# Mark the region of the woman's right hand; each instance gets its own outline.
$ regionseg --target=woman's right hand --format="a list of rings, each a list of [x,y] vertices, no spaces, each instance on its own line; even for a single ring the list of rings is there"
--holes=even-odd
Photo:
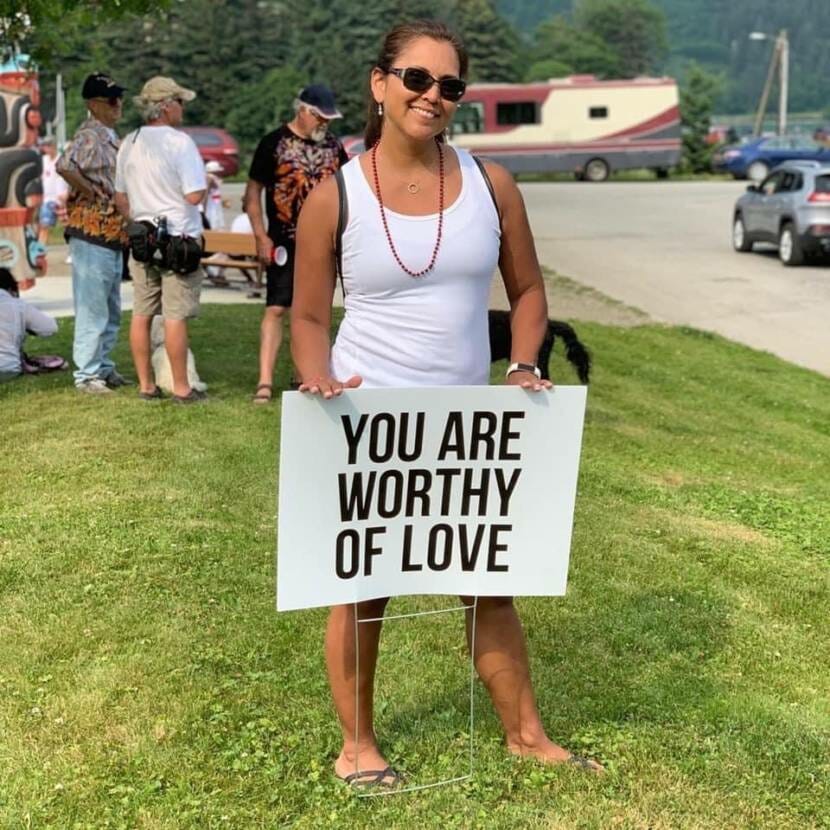
[[[299,387],[299,392],[306,392],[313,395],[320,395],[325,399],[340,396],[344,389],[358,388],[362,382],[362,378],[356,375],[343,382],[328,376],[318,376],[302,382]]]

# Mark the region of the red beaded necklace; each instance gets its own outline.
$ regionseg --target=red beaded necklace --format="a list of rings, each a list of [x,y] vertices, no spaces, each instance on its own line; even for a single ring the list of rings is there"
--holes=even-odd
[[[375,143],[371,151],[371,159],[375,190],[378,201],[383,226],[390,249],[397,263],[403,271],[412,277],[420,277],[431,271],[436,261],[442,238],[444,202],[444,161],[442,144],[436,140],[439,160],[439,205],[437,237],[429,264],[423,269],[419,271],[413,271],[403,263],[395,247],[388,224],[380,187],[376,158],[377,150],[380,142]]]

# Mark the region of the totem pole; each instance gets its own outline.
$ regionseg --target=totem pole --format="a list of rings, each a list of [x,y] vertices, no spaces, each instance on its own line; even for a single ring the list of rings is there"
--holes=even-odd
[[[28,60],[21,55],[0,66],[0,267],[8,268],[18,281],[21,289],[32,288],[36,277],[46,272],[46,251],[37,241],[34,224],[42,198],[41,176],[42,164],[36,145],[41,118],[39,108],[40,98],[37,74],[28,68]]]

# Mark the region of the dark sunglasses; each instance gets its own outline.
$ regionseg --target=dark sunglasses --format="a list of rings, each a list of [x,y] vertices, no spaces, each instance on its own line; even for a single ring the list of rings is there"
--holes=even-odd
[[[460,78],[454,77],[446,77],[439,80],[435,78],[423,69],[411,68],[390,68],[388,72],[400,78],[405,88],[414,92],[423,93],[437,83],[441,97],[450,102],[458,102],[464,94],[466,89],[466,82]]]

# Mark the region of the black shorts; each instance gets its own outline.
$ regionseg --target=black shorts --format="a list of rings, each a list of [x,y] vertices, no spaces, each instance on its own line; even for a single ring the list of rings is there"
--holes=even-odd
[[[283,266],[272,263],[266,267],[266,306],[277,306],[290,308],[293,300],[293,279],[294,257],[293,245],[285,245],[288,251],[288,260]]]

